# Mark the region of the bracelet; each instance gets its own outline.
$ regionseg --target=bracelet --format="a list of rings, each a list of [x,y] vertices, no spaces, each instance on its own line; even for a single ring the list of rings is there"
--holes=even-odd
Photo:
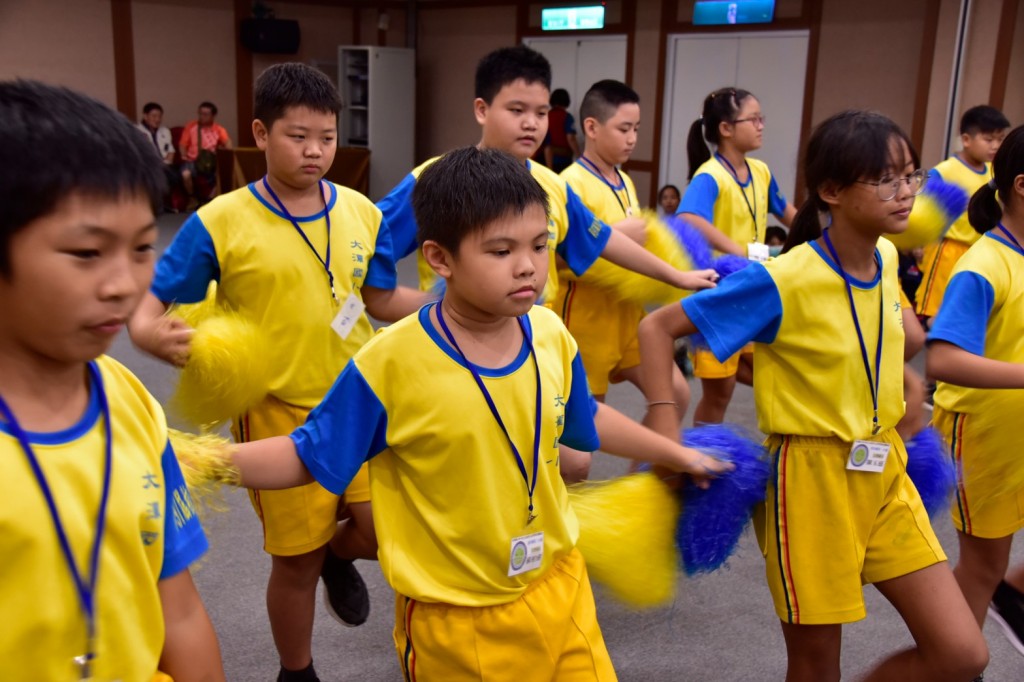
[[[675,407],[679,407],[678,406],[677,402],[673,401],[663,400],[665,401],[652,401],[647,403],[647,407],[649,408],[653,406],[662,405],[671,405]]]

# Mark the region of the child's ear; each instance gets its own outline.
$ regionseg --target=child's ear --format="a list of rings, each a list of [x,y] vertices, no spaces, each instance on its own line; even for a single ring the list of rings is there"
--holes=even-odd
[[[452,273],[451,264],[454,259],[452,254],[438,243],[432,240],[426,240],[421,247],[424,259],[433,270],[441,277],[445,279],[450,278]]]
[[[473,108],[475,117],[479,125],[484,125],[486,121],[489,105],[481,98],[476,98],[473,102]]]
[[[252,124],[252,128],[253,136],[255,140],[257,148],[262,151],[266,150],[269,134],[269,130],[260,119],[255,119]]]
[[[831,207],[833,207],[839,204],[839,195],[841,191],[836,183],[829,181],[822,184],[818,189],[818,194],[821,200]]]
[[[734,124],[726,121],[721,121],[719,124],[719,133],[720,139],[727,139],[733,137],[734,131]]]
[[[583,120],[583,128],[585,136],[590,139],[596,138],[596,131],[598,124],[597,120],[591,116]]]

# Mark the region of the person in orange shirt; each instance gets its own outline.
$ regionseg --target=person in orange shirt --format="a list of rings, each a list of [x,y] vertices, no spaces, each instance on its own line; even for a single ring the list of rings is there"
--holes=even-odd
[[[209,179],[212,187],[216,160],[215,153],[218,148],[230,149],[233,145],[226,129],[215,122],[217,107],[212,102],[204,101],[198,106],[198,119],[188,123],[183,130],[179,143],[181,177],[187,196],[196,196],[194,178],[198,175]],[[202,146],[197,143],[201,136]]]

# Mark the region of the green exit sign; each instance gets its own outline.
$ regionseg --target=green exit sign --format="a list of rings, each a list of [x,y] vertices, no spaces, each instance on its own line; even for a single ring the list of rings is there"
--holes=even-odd
[[[582,30],[600,29],[604,27],[605,6],[599,5],[597,6],[563,7],[542,9],[542,30],[549,31]]]

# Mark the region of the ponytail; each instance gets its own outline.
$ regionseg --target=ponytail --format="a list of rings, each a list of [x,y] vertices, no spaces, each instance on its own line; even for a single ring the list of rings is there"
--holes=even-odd
[[[998,225],[1002,219],[1003,211],[997,199],[997,191],[991,182],[980,187],[971,198],[968,207],[968,220],[977,232],[984,234]]]
[[[804,243],[812,241],[820,237],[822,232],[819,213],[822,209],[820,199],[814,197],[806,200],[796,214],[791,224],[786,241],[781,252],[783,254]]]
[[[709,149],[705,142],[703,132],[703,119],[697,119],[691,126],[688,133],[686,147],[689,167],[688,169],[687,180],[691,180],[697,168],[711,158],[711,154]]]

